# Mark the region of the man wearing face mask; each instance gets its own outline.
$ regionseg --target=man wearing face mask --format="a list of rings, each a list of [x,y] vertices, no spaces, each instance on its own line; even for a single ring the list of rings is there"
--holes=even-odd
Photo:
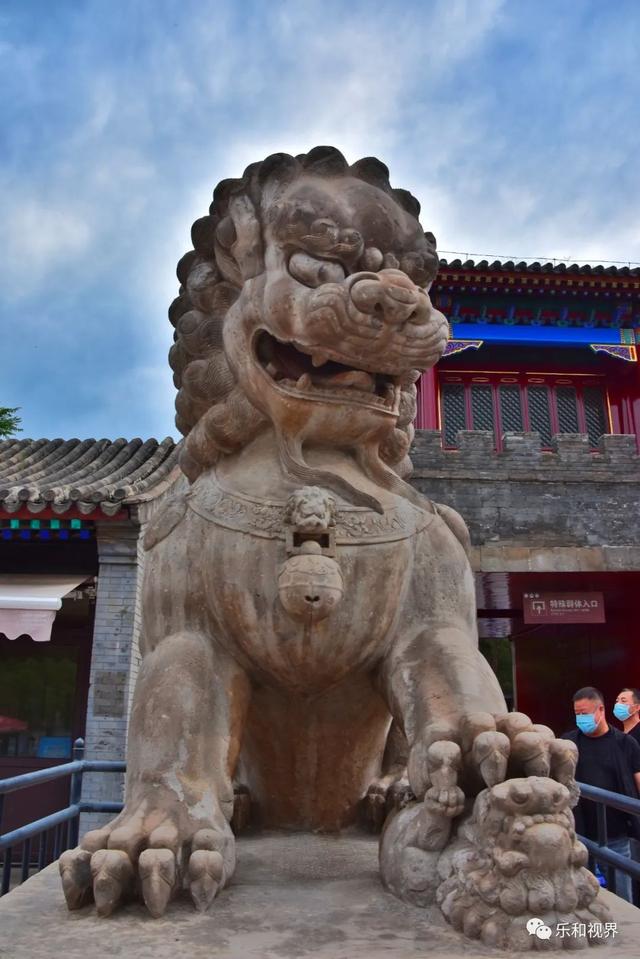
[[[565,733],[563,737],[576,743],[579,755],[576,776],[576,781],[639,799],[640,795],[640,745],[631,737],[608,725],[602,693],[593,687],[583,687],[572,696],[577,729]],[[637,818],[607,807],[607,848],[624,856],[631,857],[631,838],[640,839],[640,823]],[[581,798],[574,812],[577,833],[598,842],[596,803]],[[620,871],[616,871],[616,893],[627,901],[632,902],[631,878]]]
[[[616,718],[623,723],[623,733],[632,736],[640,745],[640,690],[633,688],[624,688],[617,697],[613,712]]]

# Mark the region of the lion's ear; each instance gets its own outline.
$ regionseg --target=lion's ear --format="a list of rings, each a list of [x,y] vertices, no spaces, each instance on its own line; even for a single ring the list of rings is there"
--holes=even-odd
[[[218,268],[226,280],[239,288],[247,280],[261,274],[264,269],[263,247],[260,222],[256,215],[254,207],[249,197],[243,194],[234,196],[229,200],[227,214],[218,224],[215,233],[215,257]]]
[[[229,204],[228,213],[235,228],[236,238],[231,247],[231,253],[238,266],[243,281],[260,275],[264,269],[263,249],[260,223],[256,215],[254,206],[247,195],[237,195],[232,198]]]

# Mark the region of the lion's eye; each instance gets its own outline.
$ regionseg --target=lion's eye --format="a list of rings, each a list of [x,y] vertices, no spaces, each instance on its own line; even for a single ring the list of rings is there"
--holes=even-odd
[[[300,251],[293,254],[289,261],[289,273],[297,280],[307,286],[314,288],[318,287],[325,283],[340,282],[345,279],[346,273],[341,264],[331,261],[318,259]]]

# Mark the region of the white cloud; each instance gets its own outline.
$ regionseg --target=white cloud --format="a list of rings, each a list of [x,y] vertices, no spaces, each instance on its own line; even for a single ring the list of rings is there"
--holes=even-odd
[[[165,357],[172,338],[165,310],[176,292],[175,263],[188,247],[190,222],[207,212],[214,184],[274,152],[299,153],[324,142],[337,146],[350,161],[373,153],[389,165],[393,184],[410,189],[422,202],[424,227],[434,231],[442,248],[501,255],[640,260],[640,204],[635,161],[638,150],[635,43],[639,31],[630,17],[622,30],[605,11],[606,25],[589,25],[587,17],[566,8],[555,16],[536,7],[493,0],[443,0],[405,4],[303,0],[255,6],[252,15],[240,16],[238,4],[204,1],[157,5],[132,0],[124,17],[116,7],[68,8],[65,57],[41,29],[36,39],[0,43],[6,88],[17,119],[4,125],[12,149],[0,167],[0,231],[4,233],[0,278],[11,322],[17,300],[28,305],[42,352],[62,335],[52,328],[62,314],[69,319],[63,335],[71,357],[75,322],[106,349],[92,362],[104,364],[105,376],[89,397],[84,428],[91,433],[92,418],[115,433],[167,431],[174,394]],[[101,327],[113,299],[112,338]],[[589,42],[588,59],[574,34]],[[110,370],[115,389],[102,387]],[[93,308],[98,299],[105,305],[96,319]]]
[[[82,254],[92,242],[92,230],[88,217],[78,210],[74,210],[58,203],[32,197],[12,197],[2,215],[6,232],[5,251],[2,282],[5,289],[27,292],[25,284],[31,289],[45,278],[49,271],[60,268],[77,256]]]

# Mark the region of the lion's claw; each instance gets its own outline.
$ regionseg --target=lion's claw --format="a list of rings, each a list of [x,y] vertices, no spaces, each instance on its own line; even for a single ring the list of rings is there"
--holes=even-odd
[[[395,771],[376,778],[369,787],[363,801],[362,810],[362,823],[371,833],[380,833],[387,818],[393,810],[402,809],[415,798],[406,774],[406,769],[400,768]]]
[[[497,731],[484,731],[476,736],[471,749],[471,757],[479,772],[486,786],[492,786],[505,779],[510,752],[510,741],[506,735]]]
[[[193,852],[190,858],[189,864],[190,891],[195,906],[198,911],[205,911],[214,899],[222,883],[224,872],[224,864],[222,855],[216,851],[201,849]]]
[[[91,871],[93,879],[93,890],[97,914],[102,917],[109,916],[117,907],[132,891],[133,887],[134,873],[131,861],[126,853],[120,850],[112,849],[103,849],[94,853],[91,858]]]
[[[432,785],[441,787],[459,785],[472,797],[484,786],[491,788],[510,777],[529,776],[551,777],[562,783],[573,793],[575,789],[574,779],[577,757],[575,746],[568,741],[556,739],[550,727],[532,723],[524,713],[514,713],[494,716],[488,713],[476,713],[464,715],[460,718],[457,729],[449,723],[438,722],[427,725],[412,746],[409,757],[408,772],[413,791],[418,798],[424,797]]]
[[[519,732],[511,742],[511,757],[513,761],[527,775],[547,777],[550,772],[550,763],[548,743],[538,732],[532,730]]]
[[[454,818],[460,815],[464,809],[465,798],[464,794],[460,788],[456,786],[441,789],[435,786],[429,789],[425,795],[424,801],[426,806],[430,811],[440,815],[444,815],[450,818]]]
[[[163,915],[176,886],[177,874],[175,854],[169,849],[164,848],[148,848],[141,853],[138,864],[138,868],[143,898],[150,913],[155,919]]]
[[[92,901],[93,897],[91,866],[91,852],[81,848],[64,851],[61,855],[59,861],[59,868],[65,897],[69,910],[77,910]]]

